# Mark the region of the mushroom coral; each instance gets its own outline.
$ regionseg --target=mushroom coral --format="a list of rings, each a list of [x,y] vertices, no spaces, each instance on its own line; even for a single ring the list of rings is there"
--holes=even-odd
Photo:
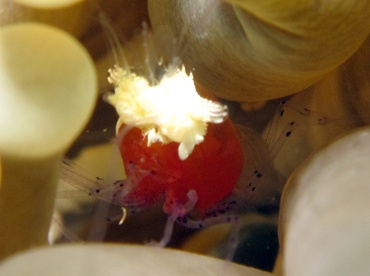
[[[349,58],[360,46],[369,34],[370,20],[369,14],[370,2],[361,0],[346,2],[338,0],[322,1],[311,0],[289,1],[270,0],[266,1],[241,0],[211,1],[195,0],[189,1],[149,0],[149,14],[154,30],[172,35],[180,40],[181,48],[180,55],[189,68],[194,68],[194,76],[196,80],[219,97],[235,101],[248,102],[264,101],[297,93],[320,80],[328,73]]]
[[[1,100],[0,119],[0,151],[2,171],[0,198],[0,257],[2,258],[17,251],[38,245],[47,243],[47,237],[54,205],[55,193],[58,181],[59,163],[62,156],[86,124],[95,106],[97,88],[95,68],[87,51],[70,35],[53,27],[36,23],[21,23],[0,27],[0,96]]]

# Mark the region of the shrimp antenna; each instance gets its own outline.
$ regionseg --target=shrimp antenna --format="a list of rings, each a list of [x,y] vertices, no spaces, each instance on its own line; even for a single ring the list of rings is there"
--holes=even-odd
[[[152,70],[150,53],[149,44],[149,28],[147,23],[146,22],[142,22],[142,27],[143,31],[142,32],[144,41],[143,44],[145,52],[145,64],[148,71],[149,77],[148,75],[149,81],[152,85],[157,83],[153,70]]]
[[[120,63],[120,59],[123,64],[126,71],[130,73],[131,73],[127,59],[122,47],[119,39],[112,25],[107,17],[104,13],[100,11],[99,14],[99,20],[103,28],[107,31],[107,35],[108,41],[112,49],[113,57],[116,65],[122,67]]]
[[[192,23],[186,22],[187,23],[183,25],[180,32],[178,36],[177,42],[176,44],[176,39],[174,39],[173,44],[175,45],[174,50],[179,54],[186,51],[189,46],[192,46],[185,42],[186,34],[186,32],[189,32],[189,25]],[[206,26],[210,23],[211,17],[211,15],[214,15],[220,7],[222,1],[218,0],[213,2],[215,3],[211,6],[211,8],[207,10],[207,15],[206,17],[205,15],[199,23],[199,33],[203,32],[203,29],[208,27]]]

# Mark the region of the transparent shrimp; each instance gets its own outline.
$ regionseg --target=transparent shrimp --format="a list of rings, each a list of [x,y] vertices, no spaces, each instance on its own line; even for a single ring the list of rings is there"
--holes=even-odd
[[[201,229],[208,226],[223,223],[238,223],[238,217],[242,212],[270,206],[277,206],[282,188],[286,178],[283,172],[276,171],[274,164],[279,156],[283,154],[282,149],[293,144],[292,140],[303,130],[312,127],[319,127],[324,128],[336,123],[337,119],[328,119],[326,124],[317,123],[317,117],[313,117],[309,114],[302,114],[297,110],[298,106],[291,108],[289,99],[277,102],[274,118],[266,128],[266,141],[262,140],[256,132],[243,126],[237,127],[239,136],[242,142],[245,153],[253,161],[244,166],[238,182],[231,193],[224,199],[217,203],[213,207],[206,210],[202,216],[192,213],[191,210],[197,197],[187,195],[188,201],[174,209],[175,210],[169,217],[160,245],[164,245],[170,240],[174,222],[192,229]],[[129,196],[125,186],[127,179],[108,182],[83,169],[83,168],[66,158],[62,164],[62,176],[63,180],[78,188],[86,194],[103,200],[111,204],[126,208],[128,216],[151,206],[146,199],[135,196]],[[141,178],[149,176],[154,178],[159,176],[153,175],[153,171],[140,169],[135,171],[135,165],[130,163],[129,167],[136,173],[131,181],[138,182]],[[294,169],[301,161],[292,161],[290,170]],[[163,196],[159,198],[163,203]],[[347,130],[342,127],[342,131]]]
[[[154,157],[157,152],[144,152],[137,161],[126,160],[125,166],[127,178],[122,180],[107,182],[100,177],[96,177],[75,166],[73,162],[65,160],[62,166],[62,178],[90,195],[116,205],[125,209],[129,215],[143,209],[148,209],[159,201],[168,217],[167,222],[164,228],[164,234],[158,245],[165,246],[171,240],[174,224],[178,223],[192,229],[199,229],[212,225],[222,223],[234,223],[237,227],[239,214],[246,210],[257,209],[264,206],[278,207],[280,194],[286,179],[298,164],[319,146],[305,148],[307,139],[312,139],[312,135],[297,139],[300,132],[307,133],[308,129],[319,127],[327,129],[333,126],[338,129],[329,133],[328,138],[323,140],[328,141],[345,129],[344,119],[334,117],[319,110],[314,110],[293,98],[276,101],[276,111],[270,123],[265,129],[263,141],[258,133],[244,126],[238,126],[237,131],[242,147],[243,162],[239,180],[234,183],[230,192],[214,200],[204,208],[199,208],[199,203],[202,198],[200,191],[191,186],[186,186],[183,192],[179,195],[165,183],[177,183],[179,176],[170,169],[164,166]],[[161,58],[155,43],[150,40],[151,34],[148,27],[144,25],[143,36],[144,40],[143,49],[145,57],[141,67],[132,68],[124,57],[121,69],[128,74],[144,75],[150,87],[158,85],[164,76],[178,71],[182,65],[178,56],[173,57],[168,63],[165,58]],[[111,82],[119,86],[119,78],[114,79],[117,75],[111,74]],[[209,191],[215,190],[214,183],[206,183]],[[115,37],[112,41],[113,48],[120,48]],[[154,132],[154,137],[159,141],[165,143],[164,138],[158,138],[158,132]],[[127,137],[128,131],[118,139],[119,144]],[[148,167],[138,160],[143,158],[149,160]],[[212,158],[207,156],[209,162],[203,162],[212,168]],[[144,180],[156,184],[151,186],[141,184]],[[118,131],[128,123],[120,122]],[[134,140],[140,141],[146,137],[137,136]],[[232,240],[236,241],[237,233],[233,233]],[[119,64],[117,54],[115,63]]]

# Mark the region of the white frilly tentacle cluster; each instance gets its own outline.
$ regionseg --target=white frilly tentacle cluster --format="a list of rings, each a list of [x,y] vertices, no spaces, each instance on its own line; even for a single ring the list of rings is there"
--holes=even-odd
[[[203,142],[207,129],[207,123],[220,123],[224,121],[227,115],[227,107],[219,103],[201,97],[197,92],[194,83],[192,74],[187,74],[184,67],[174,69],[167,71],[156,85],[151,85],[147,79],[125,70],[117,66],[109,70],[109,74],[108,81],[115,86],[114,94],[110,94],[107,98],[109,103],[115,107],[119,117],[117,124],[117,133],[122,124],[140,128],[148,140],[148,145],[155,142],[169,143],[173,141],[179,143],[178,153],[181,160],[186,159],[191,153],[196,145]]]

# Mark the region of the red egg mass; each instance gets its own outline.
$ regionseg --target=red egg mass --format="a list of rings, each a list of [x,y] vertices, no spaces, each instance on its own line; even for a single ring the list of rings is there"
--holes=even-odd
[[[188,201],[187,194],[191,189],[197,193],[198,199],[194,208],[200,217],[208,209],[214,206],[231,193],[240,175],[243,162],[243,155],[239,138],[231,121],[228,117],[224,122],[217,124],[208,124],[207,132],[203,142],[197,145],[187,159],[180,160],[178,154],[179,143],[173,142],[166,144],[158,142],[147,145],[147,138],[144,138],[140,129],[134,128],[127,132],[122,139],[120,151],[128,178],[132,175],[136,175],[133,188],[126,197],[128,201],[143,204],[148,207],[164,196],[164,211],[169,214],[174,213],[173,206],[183,206]]]

